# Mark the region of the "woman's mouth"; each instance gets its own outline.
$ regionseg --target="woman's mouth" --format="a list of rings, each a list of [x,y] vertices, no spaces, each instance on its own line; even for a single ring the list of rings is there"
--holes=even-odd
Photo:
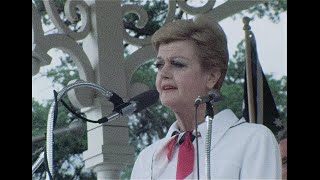
[[[170,85],[166,85],[162,87],[162,90],[166,91],[169,90],[174,90],[178,88],[175,87]]]

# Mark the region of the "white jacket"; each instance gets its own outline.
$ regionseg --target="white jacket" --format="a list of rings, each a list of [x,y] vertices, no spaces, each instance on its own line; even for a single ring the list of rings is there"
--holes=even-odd
[[[210,157],[211,166],[210,170],[211,174],[211,179],[281,179],[281,159],[279,146],[272,132],[265,126],[258,124],[247,123],[243,118],[239,120],[231,110],[227,109],[220,112],[214,116],[212,127],[211,153]],[[171,126],[165,138],[160,140],[144,149],[137,158],[132,171],[131,179],[175,179],[178,153],[177,149],[173,150],[172,160],[169,162],[167,158],[167,152],[166,145],[171,138],[172,132],[178,129],[175,121]],[[207,131],[206,121],[198,126],[198,131],[202,136],[198,138],[199,152],[199,167],[200,179],[206,179],[205,170],[205,139]],[[197,161],[195,159],[194,164],[194,171],[186,179],[197,179]],[[195,147],[195,157],[196,159],[196,142],[194,139],[193,143]]]

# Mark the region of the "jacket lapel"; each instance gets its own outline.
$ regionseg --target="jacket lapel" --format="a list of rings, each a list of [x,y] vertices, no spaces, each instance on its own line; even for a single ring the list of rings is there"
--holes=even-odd
[[[237,124],[238,123],[240,123],[238,118],[236,116],[229,108],[218,113],[214,116],[212,124],[212,128],[211,137],[212,137],[211,142],[211,151],[215,146],[220,140],[227,131],[229,128]],[[204,138],[204,140],[207,134],[207,122],[205,122],[198,127],[201,134]]]
[[[167,160],[167,155],[168,151],[167,146],[174,137],[171,137],[172,133],[176,130],[177,130],[177,126],[176,122],[174,122],[169,129],[167,134],[165,138],[158,143],[160,143],[158,147],[161,147],[156,150],[155,151],[152,158],[152,170],[151,175],[152,179],[157,179],[163,172],[167,166],[167,165],[169,162],[168,158]]]

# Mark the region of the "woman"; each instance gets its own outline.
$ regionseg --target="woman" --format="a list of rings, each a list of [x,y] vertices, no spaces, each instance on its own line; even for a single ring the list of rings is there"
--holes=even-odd
[[[152,43],[157,53],[156,66],[158,70],[156,85],[161,103],[172,110],[175,114],[176,120],[171,126],[165,138],[160,140],[146,148],[140,153],[136,161],[132,172],[131,179],[198,179],[195,142],[195,112],[194,101],[199,96],[206,96],[211,89],[220,89],[226,74],[228,62],[227,40],[224,32],[218,23],[210,17],[201,15],[194,20],[179,20],[167,24],[156,32],[152,38]],[[271,131],[262,125],[246,123],[244,119],[239,120],[231,110],[227,109],[220,112],[216,112],[213,121],[212,130],[211,153],[210,166],[212,179],[281,179],[281,162],[280,153],[277,141]],[[200,179],[206,178],[205,171],[205,142],[206,128],[205,118],[205,104],[201,104],[198,108],[197,117],[198,122],[199,172]]]

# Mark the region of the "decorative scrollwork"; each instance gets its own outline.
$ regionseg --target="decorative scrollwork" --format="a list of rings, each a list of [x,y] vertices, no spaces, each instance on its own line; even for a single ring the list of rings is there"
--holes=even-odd
[[[140,29],[144,28],[148,21],[148,15],[145,9],[141,6],[129,4],[126,4],[122,6],[123,10],[123,16],[129,13],[133,13],[137,15],[139,18],[139,19],[135,26],[136,27]],[[141,39],[133,37],[124,29],[124,40],[129,43],[133,45],[139,46],[143,46],[151,44],[150,43],[151,37],[147,37],[143,39]],[[165,24],[174,20],[175,16],[176,8],[176,0],[169,0],[168,7],[168,11],[166,19],[164,23]]]
[[[126,4],[122,6],[123,12],[123,16],[127,14],[132,13],[136,14],[139,18],[139,19],[136,25],[135,26],[140,29],[142,29],[147,23],[149,19],[148,20],[148,15],[146,11],[144,10],[142,6],[127,4]],[[124,28],[124,40],[133,45],[141,46],[145,45],[150,44],[150,37],[148,37],[144,39],[135,38],[129,35],[129,34]]]
[[[185,1],[186,0],[169,0],[168,5],[168,11],[166,19],[164,23],[165,24],[171,22],[175,19],[176,5],[177,4],[179,5],[182,10],[189,14],[194,15],[204,13],[211,11],[215,4],[216,0],[209,0],[206,4],[201,7],[192,7],[188,5]],[[136,23],[135,27],[141,29],[146,25],[149,19],[146,10],[144,10],[142,6],[135,5],[129,4],[127,4],[122,6],[123,10],[123,16],[129,13],[133,13],[136,14],[139,18],[138,22]],[[150,43],[151,38],[147,37],[143,39],[138,39],[140,38],[132,37],[124,28],[124,40],[133,45],[139,46],[143,46],[151,44]]]
[[[176,0],[169,0],[168,5],[168,11],[166,19],[164,24],[168,23],[173,21],[175,17],[176,7]]]
[[[156,55],[156,53],[152,46],[150,44],[139,49],[130,55],[126,60],[127,63],[125,64],[126,78],[127,87],[131,87],[129,88],[128,89],[128,94],[133,95],[133,94],[137,94],[138,92],[142,92],[149,89],[147,85],[142,83],[136,83],[138,82],[132,83],[131,80],[133,75],[136,70],[143,64],[148,61],[153,59]]]
[[[44,32],[42,28],[41,22],[41,18],[39,14],[38,14],[35,6],[32,2],[32,75],[34,75],[38,73],[40,69],[40,67],[44,65],[48,65],[51,61],[51,57],[45,52],[42,50],[41,50],[44,46],[40,45],[43,44],[44,44]]]
[[[56,8],[53,0],[45,0],[43,2],[49,16],[52,20],[54,24],[57,28],[60,33],[66,34],[76,40],[79,40],[84,38],[89,34],[90,30],[90,16],[89,7],[84,0],[68,0],[67,1],[64,7],[65,12],[68,20],[73,23],[79,20],[77,14],[77,9],[79,10],[81,17],[82,26],[78,32],[75,32],[69,29],[66,24],[62,21]]]
[[[94,71],[88,57],[81,46],[76,40],[82,38],[88,34],[89,30],[88,28],[80,33],[69,33],[70,29],[66,30],[66,29],[63,30],[64,33],[60,33],[44,35],[44,32],[42,28],[40,15],[37,11],[35,6],[32,2],[32,76],[38,73],[41,66],[48,65],[52,62],[52,56],[48,55],[48,51],[54,48],[60,49],[69,54],[74,61],[77,67],[79,73],[80,79],[94,82]],[[82,107],[93,105],[91,101],[81,99],[81,97],[83,94],[87,95],[87,99],[92,100],[93,95],[94,93],[88,91],[80,90],[74,98]],[[71,10],[71,7],[79,6],[79,1],[75,1],[71,0],[73,1],[68,1],[68,4],[64,7],[69,7],[67,11],[67,16],[73,16],[73,20],[76,20],[75,16],[76,12]],[[44,1],[44,3],[48,5],[52,5],[52,1]],[[55,19],[56,23],[56,26],[58,21],[58,23],[63,23]],[[61,26],[56,28],[61,28],[66,28]],[[53,15],[54,13],[50,14]]]
[[[198,14],[205,13],[209,12],[214,7],[216,0],[208,0],[206,4],[204,6],[200,7],[193,7],[189,6],[185,0],[176,0],[177,2],[177,3],[182,10],[189,14],[194,15]]]

